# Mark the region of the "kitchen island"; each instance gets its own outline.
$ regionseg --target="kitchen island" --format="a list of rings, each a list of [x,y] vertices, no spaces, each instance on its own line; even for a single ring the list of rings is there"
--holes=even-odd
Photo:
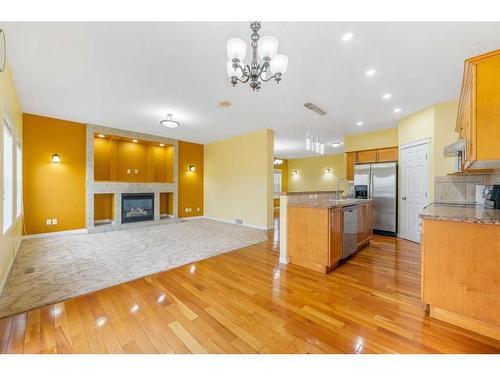
[[[500,210],[485,208],[473,205],[443,204],[431,204],[423,210],[420,216],[422,220],[422,251],[421,255],[422,279],[421,290],[423,302],[429,306],[430,317],[448,322],[490,337],[500,340]]]
[[[298,193],[283,193],[280,198],[280,263],[290,263],[319,272],[326,273],[335,268],[340,260],[367,245],[372,234],[372,201],[365,199],[338,199],[336,192],[302,192]]]

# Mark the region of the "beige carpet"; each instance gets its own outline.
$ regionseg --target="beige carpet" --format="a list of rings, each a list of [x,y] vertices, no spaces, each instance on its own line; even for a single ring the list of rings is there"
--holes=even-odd
[[[24,240],[18,253],[3,294],[0,298],[0,318],[87,293],[216,255],[225,252],[267,240],[266,231],[204,219],[169,224],[101,233],[72,235]]]

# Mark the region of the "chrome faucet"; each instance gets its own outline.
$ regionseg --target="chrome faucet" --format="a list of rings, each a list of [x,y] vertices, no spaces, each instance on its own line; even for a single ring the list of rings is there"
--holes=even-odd
[[[340,193],[339,190],[340,181],[343,180],[345,182],[347,182],[345,178],[341,177],[337,179],[336,194],[336,198],[337,200],[341,199]]]

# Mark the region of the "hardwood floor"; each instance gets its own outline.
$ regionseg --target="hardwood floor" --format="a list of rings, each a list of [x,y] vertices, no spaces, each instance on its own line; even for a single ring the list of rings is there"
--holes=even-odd
[[[290,265],[279,265],[278,260],[278,229],[269,232],[269,241],[59,303],[50,305],[0,320],[0,353],[500,353],[500,342],[427,317],[420,299],[420,246],[404,240],[375,236],[369,246],[333,272],[325,275]]]

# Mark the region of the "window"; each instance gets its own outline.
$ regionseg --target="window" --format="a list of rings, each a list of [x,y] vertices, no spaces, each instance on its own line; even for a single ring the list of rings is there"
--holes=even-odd
[[[22,152],[21,143],[19,142],[17,143],[16,152],[16,184],[17,198],[16,211],[18,219],[21,216],[22,212],[22,191],[23,187],[22,186]]]
[[[282,171],[280,170],[275,170],[274,173],[274,194],[277,199],[282,191]]]
[[[6,119],[4,119],[3,140],[3,233],[7,232],[12,224],[13,218],[13,147],[13,138],[12,129],[9,125]]]

